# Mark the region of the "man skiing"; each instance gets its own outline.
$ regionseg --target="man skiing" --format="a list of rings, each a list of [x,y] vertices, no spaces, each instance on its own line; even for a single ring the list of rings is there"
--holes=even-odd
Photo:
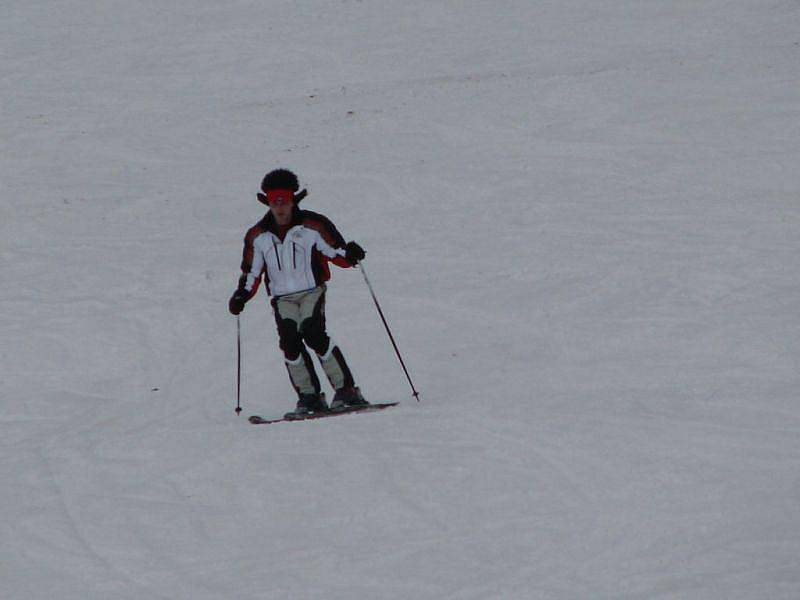
[[[327,378],[335,391],[330,410],[369,404],[362,396],[341,350],[330,338],[326,330],[325,307],[326,281],[330,279],[329,261],[340,267],[352,267],[365,258],[365,250],[353,241],[347,243],[330,220],[320,214],[300,209],[298,204],[306,195],[306,189],[298,193],[299,185],[296,175],[287,169],[275,169],[264,177],[258,199],[270,207],[268,212],[245,236],[239,284],[229,301],[229,311],[236,316],[256,293],[262,279],[269,295],[278,330],[279,342],[291,382],[299,397],[293,417],[329,410],[308,349],[316,353]]]

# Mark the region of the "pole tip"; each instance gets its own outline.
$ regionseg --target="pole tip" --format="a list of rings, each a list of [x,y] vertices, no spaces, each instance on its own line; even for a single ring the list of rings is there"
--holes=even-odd
[[[240,414],[242,410],[240,407],[237,407],[235,410],[236,414],[239,415],[240,415]]]

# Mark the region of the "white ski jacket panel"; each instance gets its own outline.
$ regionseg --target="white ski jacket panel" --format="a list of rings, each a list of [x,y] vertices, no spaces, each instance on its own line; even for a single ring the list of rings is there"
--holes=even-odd
[[[335,249],[324,240],[318,231],[297,224],[288,231],[282,242],[277,235],[269,231],[260,234],[253,242],[253,262],[244,287],[248,293],[252,292],[257,280],[264,272],[270,295],[281,296],[315,288],[321,283],[317,281],[312,265],[313,253],[315,249],[330,259],[345,256],[344,248]]]

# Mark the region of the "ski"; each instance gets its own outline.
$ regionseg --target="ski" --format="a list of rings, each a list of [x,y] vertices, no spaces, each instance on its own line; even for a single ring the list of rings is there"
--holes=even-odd
[[[253,424],[260,425],[271,424],[283,422],[292,422],[312,420],[350,414],[359,413],[373,412],[396,406],[398,402],[387,403],[371,404],[363,406],[347,406],[340,409],[311,413],[304,415],[294,415],[294,413],[288,413],[280,418],[264,418],[257,415],[253,415],[249,417],[249,422]]]

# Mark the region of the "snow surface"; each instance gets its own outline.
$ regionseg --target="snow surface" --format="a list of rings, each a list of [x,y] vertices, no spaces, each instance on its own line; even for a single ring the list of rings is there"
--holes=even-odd
[[[256,1],[31,1],[2,3],[0,133],[0,379],[0,598],[28,600],[253,599],[800,598],[800,4],[794,0]],[[324,213],[368,249],[367,269],[423,399],[415,403],[358,270],[336,270],[329,292],[329,323],[368,398],[402,405],[384,413],[265,427],[247,425],[245,414],[280,415],[293,404],[270,313],[262,292],[242,315],[244,353],[243,416],[235,416],[235,322],[225,308],[237,279],[243,233],[264,213],[254,196],[263,173],[279,165],[295,169],[311,192],[304,206]]]

